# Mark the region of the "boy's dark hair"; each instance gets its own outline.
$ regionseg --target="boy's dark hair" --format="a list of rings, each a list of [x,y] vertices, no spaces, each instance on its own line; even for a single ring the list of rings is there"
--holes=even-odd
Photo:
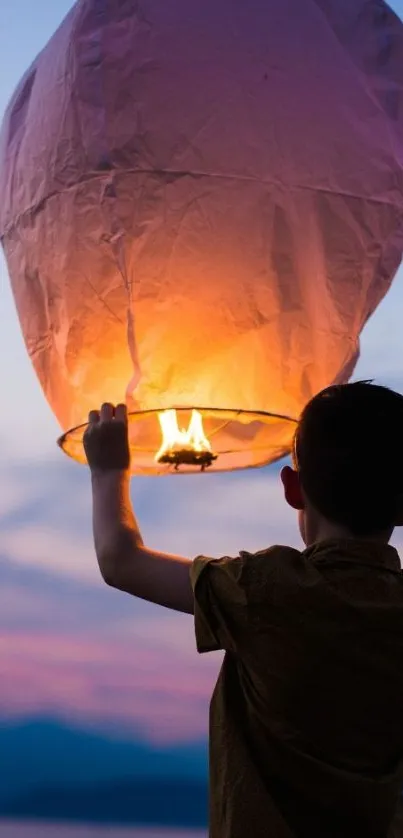
[[[403,504],[403,396],[387,388],[364,381],[355,383],[329,387],[313,398],[303,411],[295,437],[295,464],[300,473],[301,483],[308,499],[325,518],[345,527],[355,537],[364,537],[387,531],[395,525]]]

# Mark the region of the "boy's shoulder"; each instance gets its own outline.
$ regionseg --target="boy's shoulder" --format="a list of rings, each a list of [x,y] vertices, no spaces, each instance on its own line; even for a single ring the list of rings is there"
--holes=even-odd
[[[240,559],[248,570],[253,573],[259,572],[264,574],[271,575],[276,569],[280,570],[296,566],[299,567],[303,564],[304,553],[296,548],[286,545],[277,544],[256,552],[240,551],[239,555]]]
[[[279,586],[283,587],[293,586],[297,580],[306,575],[309,569],[305,560],[305,551],[301,551],[288,545],[277,544],[253,553],[248,551],[241,551],[239,555],[242,562],[244,575],[249,587],[253,587],[263,593],[267,587]]]
[[[243,550],[240,551],[239,556],[246,561],[258,563],[269,561],[278,561],[282,559],[290,560],[301,560],[303,553],[296,548],[286,545],[281,545],[277,544],[254,552]]]
[[[273,545],[273,546],[254,552],[243,550],[236,556],[230,557],[214,558],[199,556],[194,560],[191,572],[191,576],[194,590],[201,577],[207,582],[207,576],[212,587],[245,589],[254,590],[256,594],[263,594],[268,584],[280,583],[280,580],[290,582],[295,575],[300,573],[304,564],[302,552],[295,548],[284,545]]]
[[[259,569],[268,570],[278,563],[283,562],[291,563],[301,561],[303,553],[297,549],[286,545],[273,545],[255,552],[245,550],[241,550],[237,556],[210,557],[202,555],[197,556],[192,562],[193,568],[192,575],[199,576],[202,571],[208,568],[222,569],[239,575],[243,572],[255,572]]]

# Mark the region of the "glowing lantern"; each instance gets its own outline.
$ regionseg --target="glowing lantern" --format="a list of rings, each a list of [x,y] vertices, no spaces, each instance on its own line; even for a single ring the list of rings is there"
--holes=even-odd
[[[135,473],[158,473],[176,469],[232,469],[271,462],[289,449],[296,417],[309,397],[325,385],[348,379],[356,363],[360,331],[386,292],[400,262],[403,237],[402,159],[403,155],[403,40],[401,22],[380,0],[124,0],[79,0],[23,79],[7,110],[0,145],[0,231],[25,342],[45,394],[64,431],[85,421],[88,410],[105,400],[126,400],[132,412],[130,432]],[[81,426],[61,438],[69,455],[83,461]]]

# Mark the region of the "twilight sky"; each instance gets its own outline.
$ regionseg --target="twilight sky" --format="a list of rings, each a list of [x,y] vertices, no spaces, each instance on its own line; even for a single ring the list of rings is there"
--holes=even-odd
[[[59,430],[46,403],[27,358],[11,296],[4,259],[0,255],[0,378],[3,396],[0,420],[0,529],[0,717],[45,713],[77,721],[90,721],[102,727],[116,721],[157,741],[198,738],[207,728],[207,703],[219,662],[218,656],[201,659],[195,654],[191,618],[172,614],[105,588],[100,582],[91,545],[89,481],[87,471],[65,459],[54,444]],[[282,501],[277,468],[238,475],[137,481],[132,485],[136,508],[148,545],[192,556],[202,552],[218,555],[235,553],[242,549],[257,549],[277,541],[300,544],[293,516]],[[0,109],[2,113],[19,78],[73,4],[68,0],[15,0],[0,7]],[[391,292],[363,334],[362,355],[357,374],[362,377],[374,377],[403,391],[401,312],[403,308],[402,269]],[[391,5],[403,17],[403,0],[395,0]]]

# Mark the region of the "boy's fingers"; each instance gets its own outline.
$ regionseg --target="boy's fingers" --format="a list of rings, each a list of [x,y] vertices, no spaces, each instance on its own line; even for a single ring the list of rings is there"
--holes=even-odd
[[[94,425],[98,423],[100,419],[100,414],[98,410],[91,410],[89,413],[88,417],[88,421],[89,425]]]
[[[104,403],[101,407],[100,414],[100,418],[101,422],[108,422],[112,420],[114,416],[114,407],[112,404],[108,403]]]
[[[116,406],[115,411],[115,417],[116,421],[123,423],[127,423],[127,409],[126,405],[121,403]]]

